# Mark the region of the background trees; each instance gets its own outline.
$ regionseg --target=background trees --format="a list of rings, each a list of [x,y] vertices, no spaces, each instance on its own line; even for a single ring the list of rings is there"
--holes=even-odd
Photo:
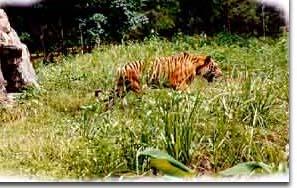
[[[50,51],[59,51],[66,53],[66,48],[73,47],[93,47],[98,44],[106,42],[120,42],[124,40],[141,40],[152,34],[170,38],[177,33],[182,33],[190,35],[204,33],[211,35],[220,32],[226,32],[244,35],[254,35],[259,36],[266,35],[277,36],[281,30],[281,26],[285,24],[278,11],[270,7],[262,7],[262,5],[254,1],[236,0],[134,0],[86,0],[82,1],[76,0],[68,1],[48,0],[29,7],[6,7],[5,9],[10,18],[11,24],[18,32],[23,41],[28,44],[30,50],[34,52],[42,52],[46,54]]]

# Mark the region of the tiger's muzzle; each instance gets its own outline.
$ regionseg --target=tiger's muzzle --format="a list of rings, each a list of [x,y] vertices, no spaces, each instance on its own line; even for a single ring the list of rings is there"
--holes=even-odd
[[[202,76],[209,82],[213,82],[213,81],[218,79],[219,78],[223,76],[222,71],[217,69],[216,71],[210,71],[204,75]]]

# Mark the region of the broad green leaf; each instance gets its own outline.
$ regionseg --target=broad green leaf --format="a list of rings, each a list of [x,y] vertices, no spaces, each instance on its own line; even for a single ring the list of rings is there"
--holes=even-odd
[[[261,162],[244,162],[246,163],[241,163],[235,166],[220,172],[219,171],[219,175],[226,176],[235,176],[250,175],[257,169],[261,169],[268,173],[272,172],[271,171],[270,167],[267,165]]]
[[[168,160],[164,159],[151,159],[150,162],[151,167],[153,167],[161,171],[167,175],[177,177],[186,177],[194,175],[193,173],[185,171],[173,165]]]
[[[157,168],[155,169],[161,170],[164,174],[179,177],[184,177],[193,176],[195,175],[193,171],[183,164],[176,160],[168,154],[165,152],[153,149],[148,149],[138,153],[138,156],[142,155],[151,157],[150,163],[152,167]]]

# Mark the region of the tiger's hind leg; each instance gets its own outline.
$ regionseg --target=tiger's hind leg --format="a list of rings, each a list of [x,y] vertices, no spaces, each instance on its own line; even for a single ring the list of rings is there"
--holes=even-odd
[[[127,71],[124,76],[120,76],[117,82],[116,89],[115,87],[114,97],[110,100],[110,104],[113,105],[115,104],[116,98],[120,98],[123,105],[123,106],[127,106],[127,102],[125,98],[124,98],[126,94],[130,91],[132,91],[138,94],[139,94],[143,91],[142,90],[141,86],[139,77],[140,79],[139,73],[134,70],[129,70],[131,71]]]
[[[142,90],[140,81],[140,77],[139,73],[133,70],[131,70],[127,76],[125,80],[125,85],[127,89],[128,92],[130,90],[136,93],[141,93]]]
[[[139,79],[132,79],[130,82],[129,86],[128,84],[128,89],[131,90],[136,93],[141,93],[142,90]]]

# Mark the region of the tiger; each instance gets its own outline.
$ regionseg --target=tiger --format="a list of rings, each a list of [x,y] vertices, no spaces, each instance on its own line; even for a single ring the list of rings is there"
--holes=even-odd
[[[146,85],[154,87],[162,86],[182,91],[186,90],[193,81],[196,76],[200,75],[209,82],[213,82],[215,78],[216,79],[222,76],[222,72],[217,63],[213,60],[211,56],[191,54],[187,52],[183,52],[174,55],[156,58],[152,61],[148,61],[140,60],[131,62],[117,69],[116,78],[116,85],[114,91],[115,96],[122,98],[127,93],[130,91],[137,93],[142,93],[142,87],[141,83],[146,83]],[[102,91],[100,90],[96,90],[95,93],[96,97]]]
[[[141,81],[142,76],[148,86],[163,86],[171,88],[175,90],[186,90],[192,82],[196,75],[200,75],[204,78],[209,82],[213,82],[213,80],[221,76],[222,76],[222,71],[210,56],[190,54],[184,51],[183,53],[175,55],[164,57],[160,57],[151,62],[146,63],[145,61],[134,61],[127,64],[117,70],[116,86],[115,90],[118,96],[120,96],[127,92],[132,91],[138,93],[142,92]]]

